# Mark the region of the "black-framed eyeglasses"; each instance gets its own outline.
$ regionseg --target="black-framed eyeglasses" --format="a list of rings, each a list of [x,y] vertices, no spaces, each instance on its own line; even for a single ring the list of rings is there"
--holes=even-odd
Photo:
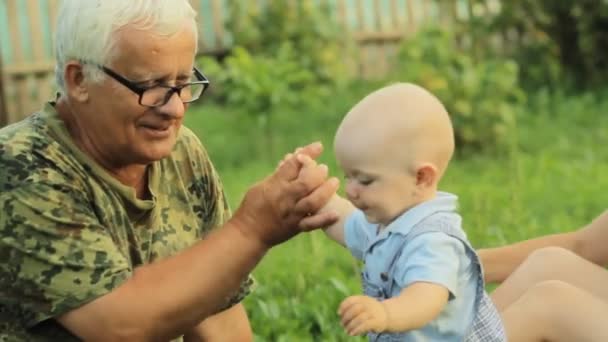
[[[182,84],[174,86],[164,85],[156,85],[148,87],[144,87],[122,76],[116,72],[102,65],[95,65],[105,73],[135,93],[139,95],[139,105],[153,108],[165,105],[176,92],[183,103],[190,103],[199,99],[209,86],[209,80],[204,76],[202,72],[195,67],[193,69],[194,76],[196,77],[197,81]]]

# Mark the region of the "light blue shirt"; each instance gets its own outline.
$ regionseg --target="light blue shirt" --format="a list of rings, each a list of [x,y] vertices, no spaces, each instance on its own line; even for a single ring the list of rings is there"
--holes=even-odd
[[[422,328],[408,333],[405,341],[462,341],[467,330],[474,318],[477,281],[479,274],[473,260],[466,251],[468,247],[458,239],[443,233],[435,232],[424,233],[415,237],[404,246],[404,239],[416,224],[436,213],[450,213],[454,225],[460,228],[461,219],[457,212],[457,196],[443,192],[438,192],[437,196],[410,209],[397,218],[378,234],[378,225],[369,223],[361,211],[355,211],[345,222],[345,243],[355,257],[365,262],[364,271],[372,282],[381,284],[381,273],[386,272],[399,249],[403,248],[394,268],[394,273],[387,275],[397,283],[389,297],[398,296],[402,289],[416,282],[428,282],[440,285],[449,290],[450,296],[449,302],[437,318]]]

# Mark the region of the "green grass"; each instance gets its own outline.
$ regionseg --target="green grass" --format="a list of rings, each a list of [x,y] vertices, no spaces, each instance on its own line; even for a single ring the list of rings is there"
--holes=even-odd
[[[604,210],[608,201],[608,112],[608,101],[598,101],[599,96],[583,95],[576,97],[558,97],[530,104],[520,116],[517,129],[511,136],[512,142],[506,151],[467,156],[453,161],[442,183],[442,189],[458,194],[465,230],[475,247],[495,246],[544,234],[570,230],[585,224]],[[351,341],[342,331],[336,311],[341,300],[347,295],[359,293],[358,266],[344,249],[325,238],[321,232],[299,236],[272,250],[254,272],[258,283],[257,289],[245,302],[258,341]],[[237,113],[212,104],[192,109],[186,124],[197,132],[209,150],[223,179],[231,204],[236,207],[247,187],[270,172],[281,154],[291,151],[295,146],[318,138],[329,148],[321,160],[329,165],[334,175],[339,175],[331,156],[331,141],[333,132],[346,108],[346,103],[328,107],[326,115],[310,115],[306,113],[291,113],[298,119],[279,121],[275,144],[277,155],[265,155],[258,128],[252,119],[244,118]]]

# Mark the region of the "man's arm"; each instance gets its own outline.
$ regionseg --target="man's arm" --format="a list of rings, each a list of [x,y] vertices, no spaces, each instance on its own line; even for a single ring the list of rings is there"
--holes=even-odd
[[[502,282],[534,251],[541,248],[553,246],[560,247],[570,250],[597,264],[604,265],[608,263],[608,250],[604,247],[608,240],[608,211],[606,211],[589,224],[577,230],[572,232],[549,235],[528,240],[501,247],[482,249],[478,251],[483,266],[486,282]]]
[[[229,221],[223,228],[212,233],[206,238],[185,251],[173,257],[136,269],[132,278],[111,292],[57,318],[60,323],[77,336],[86,341],[108,340],[127,341],[170,340],[182,334],[221,308],[240,284],[268,250],[268,246],[243,234],[235,222]],[[226,258],[226,250],[232,252]]]
[[[182,334],[220,309],[239,287],[240,283],[251,271],[270,247],[289,239],[301,231],[298,227],[300,220],[310,212],[316,212],[327,202],[338,186],[337,179],[327,180],[327,171],[317,167],[301,168],[295,161],[286,163],[270,177],[250,189],[233,217],[221,228],[188,249],[170,258],[136,269],[132,277],[111,292],[57,318],[60,323],[83,340],[125,340],[132,341],[169,340]],[[327,215],[325,224],[331,224],[337,218]],[[318,146],[317,156],[322,147]]]
[[[237,304],[230,308],[206,319],[184,335],[184,342],[248,342],[253,341],[253,335],[246,312],[242,304]]]

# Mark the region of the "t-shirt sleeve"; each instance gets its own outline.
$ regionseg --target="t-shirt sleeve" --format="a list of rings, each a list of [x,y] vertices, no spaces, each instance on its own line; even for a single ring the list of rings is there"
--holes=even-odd
[[[460,258],[466,252],[463,243],[459,240],[442,233],[436,232],[428,232],[420,235],[414,238],[405,246],[403,251],[397,262],[398,266],[395,271],[395,280],[399,286],[403,288],[416,282],[428,282],[443,286],[449,290],[451,298],[455,297],[458,292],[458,275],[461,263]]]
[[[368,238],[367,232],[369,227],[362,211],[356,209],[347,219],[345,222],[344,233],[345,244],[355,258],[362,261],[364,254],[364,250],[367,244]]]
[[[0,288],[6,301],[5,309],[27,327],[31,327],[47,319],[61,315],[109,292],[127,279],[131,273],[126,257],[119,251],[108,230],[99,224],[84,195],[66,180],[62,183],[25,182],[14,188],[0,193],[0,276]]]

